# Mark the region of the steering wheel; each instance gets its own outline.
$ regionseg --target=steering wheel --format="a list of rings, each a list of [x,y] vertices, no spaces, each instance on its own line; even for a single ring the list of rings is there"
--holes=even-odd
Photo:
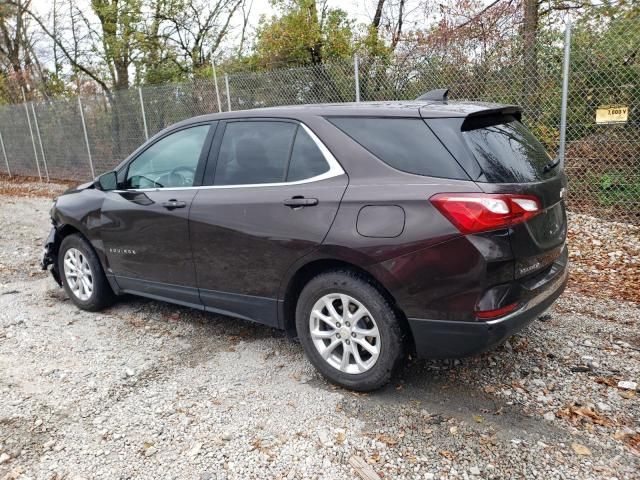
[[[169,177],[172,185],[177,186],[192,186],[194,181],[196,169],[194,167],[184,166],[177,166],[169,172]],[[181,173],[178,172],[187,172],[187,176]]]

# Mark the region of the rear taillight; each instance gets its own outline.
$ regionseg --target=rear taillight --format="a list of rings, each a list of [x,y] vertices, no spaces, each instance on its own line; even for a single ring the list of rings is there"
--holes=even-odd
[[[524,222],[541,212],[542,208],[538,198],[530,195],[503,194],[463,193],[445,193],[432,196],[430,200],[433,205],[464,234],[474,233],[505,228],[515,224]]]

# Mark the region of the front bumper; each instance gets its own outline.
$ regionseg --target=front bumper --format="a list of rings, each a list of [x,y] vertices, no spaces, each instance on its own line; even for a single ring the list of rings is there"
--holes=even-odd
[[[529,290],[522,305],[514,312],[499,319],[488,321],[461,321],[433,320],[410,318],[408,320],[415,344],[416,353],[419,358],[456,358],[474,355],[490,349],[498,345],[538,317],[552,305],[565,289],[568,278],[568,268],[566,262],[559,261],[553,265],[543,280],[537,281],[533,285],[521,287]]]
[[[40,263],[42,269],[47,270],[50,264],[51,266],[52,264],[51,273],[55,281],[60,285],[62,285],[57,266],[57,260],[56,237],[57,233],[55,227],[52,227],[50,232],[45,242],[43,253]]]

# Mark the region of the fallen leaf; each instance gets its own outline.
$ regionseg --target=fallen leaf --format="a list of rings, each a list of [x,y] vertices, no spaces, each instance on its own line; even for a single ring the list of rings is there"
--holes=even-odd
[[[444,457],[450,460],[452,460],[456,457],[454,455],[451,451],[445,450],[441,450],[443,451],[439,451],[439,454]]]
[[[621,397],[625,399],[630,399],[634,397],[635,397],[636,393],[635,391],[620,391],[618,392]]]
[[[579,455],[582,455],[586,456],[591,455],[591,453],[590,449],[583,445],[578,443],[572,443],[571,446],[575,453]]]
[[[340,444],[344,443],[344,442],[346,439],[346,433],[343,431],[338,431],[338,432],[336,436],[336,442]]]
[[[613,435],[613,438],[617,440],[623,440],[626,436],[627,435],[626,433],[619,430],[616,430]]]
[[[628,434],[623,437],[623,439],[624,443],[628,445],[632,450],[639,454],[640,454],[640,433],[637,433],[633,434]]]
[[[495,446],[497,442],[495,436],[485,435],[481,435],[479,442],[482,445],[491,445]]]
[[[483,423],[485,418],[480,415],[473,415],[473,418],[476,423]]]
[[[396,446],[399,442],[398,440],[388,435],[384,434],[380,434],[376,435],[375,440],[379,441],[386,444],[386,445],[391,447]]]
[[[559,410],[556,414],[557,417],[564,418],[570,421],[575,425],[589,423],[605,426],[612,426],[613,422],[587,406],[580,406],[573,404]]]
[[[618,379],[617,379],[613,377],[598,377],[594,380],[599,384],[606,385],[612,387],[616,387],[618,383]]]

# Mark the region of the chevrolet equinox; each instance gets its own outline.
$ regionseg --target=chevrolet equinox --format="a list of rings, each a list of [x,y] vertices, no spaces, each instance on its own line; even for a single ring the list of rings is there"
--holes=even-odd
[[[294,106],[203,115],[176,124],[153,136],[115,169],[58,197],[51,211],[53,227],[46,243],[42,263],[78,307],[92,312],[107,307],[121,294],[133,294],[236,317],[295,332],[312,364],[332,382],[356,390],[372,390],[385,384],[408,352],[423,358],[452,358],[476,354],[495,346],[544,312],[563,291],[567,278],[566,215],[563,201],[567,177],[521,121],[521,109],[507,105],[451,102],[429,95],[418,101]]]

